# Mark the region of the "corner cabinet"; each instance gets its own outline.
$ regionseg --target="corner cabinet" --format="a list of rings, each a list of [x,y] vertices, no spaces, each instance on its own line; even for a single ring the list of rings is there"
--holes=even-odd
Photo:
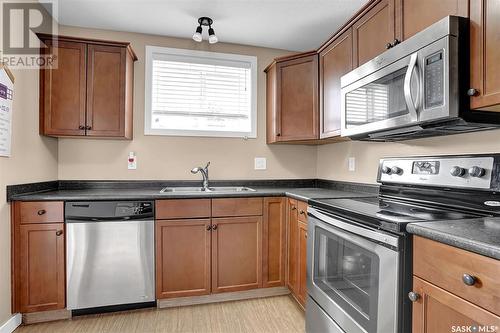
[[[267,78],[267,143],[288,142],[301,143],[319,139],[318,76],[318,54],[314,51],[276,59],[273,63],[266,68]]]
[[[43,311],[65,309],[65,231],[62,202],[13,202],[12,209],[12,312],[29,313]]]
[[[82,137],[128,139],[132,139],[134,61],[138,60],[129,43],[83,39],[78,38],[37,34],[41,41],[46,47],[40,48],[43,55],[53,54],[57,56],[54,66],[40,69],[40,134],[55,137]]]
[[[320,102],[320,139],[331,138],[336,138],[340,139],[341,123],[341,77],[349,72],[353,69],[353,48],[352,29],[348,30],[326,45],[319,53],[319,80]]]

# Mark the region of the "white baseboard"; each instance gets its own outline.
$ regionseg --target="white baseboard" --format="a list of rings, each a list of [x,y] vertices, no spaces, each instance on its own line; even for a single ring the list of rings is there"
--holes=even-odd
[[[10,333],[14,332],[15,329],[21,325],[22,321],[22,314],[18,313],[14,315],[1,326],[0,327],[0,333]]]

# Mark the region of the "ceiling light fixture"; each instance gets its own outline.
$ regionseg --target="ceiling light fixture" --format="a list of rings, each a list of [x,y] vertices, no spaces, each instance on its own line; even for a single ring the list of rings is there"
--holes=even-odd
[[[213,44],[218,42],[218,39],[213,28],[210,26],[213,24],[213,20],[211,18],[207,17],[200,17],[198,20],[199,25],[196,29],[196,31],[192,38],[197,42],[202,42],[202,26],[207,26],[209,27],[208,31],[209,35],[209,44]]]

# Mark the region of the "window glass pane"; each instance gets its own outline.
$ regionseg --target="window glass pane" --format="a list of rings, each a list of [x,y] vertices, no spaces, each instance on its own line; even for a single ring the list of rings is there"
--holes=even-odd
[[[219,132],[242,133],[242,137],[256,130],[251,127],[254,122],[252,111],[252,100],[253,96],[252,85],[252,67],[250,62],[243,62],[236,60],[222,60],[189,56],[185,56],[184,62],[181,55],[153,54],[151,61],[151,114],[150,129],[157,130]]]

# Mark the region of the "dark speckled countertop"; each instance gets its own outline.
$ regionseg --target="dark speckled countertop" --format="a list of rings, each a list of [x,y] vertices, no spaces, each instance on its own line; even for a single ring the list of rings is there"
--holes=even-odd
[[[500,218],[485,217],[485,218],[466,219],[462,220],[428,222],[420,223],[412,223],[407,225],[407,232],[463,249],[500,260]]]
[[[372,196],[377,194],[371,193],[336,189],[314,188],[263,187],[251,186],[257,191],[253,192],[218,193],[214,192],[209,193],[203,192],[176,192],[160,193],[161,188],[154,189],[150,188],[120,189],[63,189],[16,195],[10,198],[11,200],[24,201],[75,201],[98,200],[151,200],[162,199],[185,198],[208,198],[227,197],[286,196],[305,201],[315,198],[357,197]]]

